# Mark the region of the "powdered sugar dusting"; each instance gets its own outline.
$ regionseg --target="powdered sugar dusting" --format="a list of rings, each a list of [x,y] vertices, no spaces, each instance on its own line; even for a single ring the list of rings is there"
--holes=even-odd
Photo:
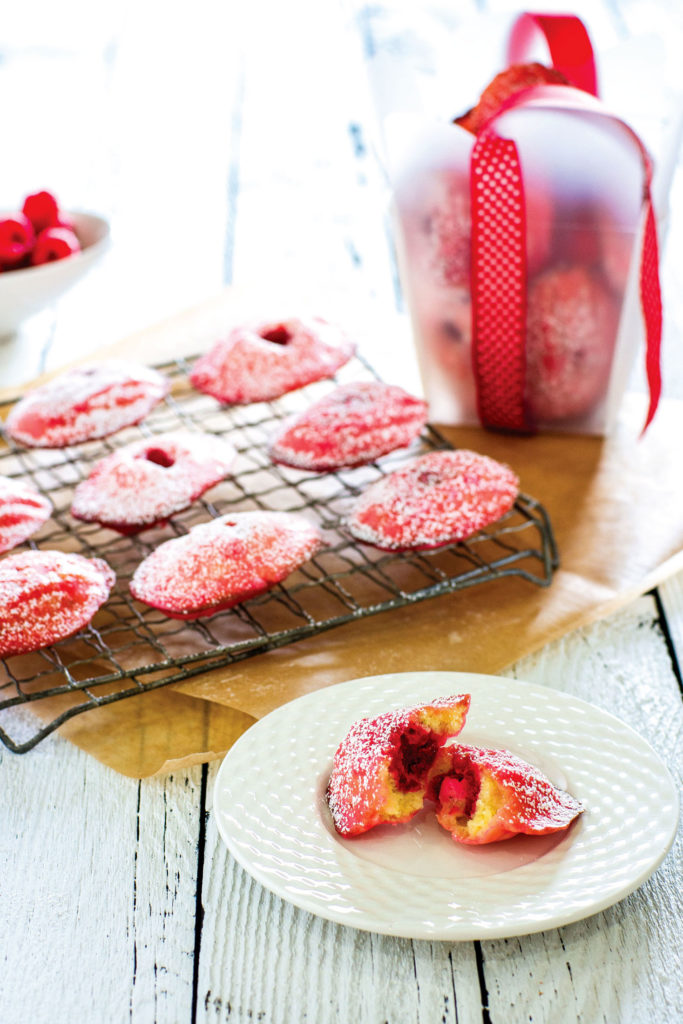
[[[323,542],[317,528],[301,515],[282,512],[239,512],[194,527],[187,536],[165,542],[140,564],[131,581],[130,588],[135,597],[163,611],[171,617],[188,618],[212,614],[217,610],[227,608],[265,591],[288,575],[317,551]]]
[[[234,447],[225,440],[206,434],[178,431],[143,439],[118,450],[95,464],[87,479],[79,484],[74,494],[71,511],[75,518],[91,522],[95,521],[126,534],[134,533],[164,521],[172,514],[185,508],[202,493],[225,477],[237,456]]]
[[[25,551],[7,557],[0,564],[0,657],[35,651],[73,634],[89,622],[97,610],[107,600],[116,575],[102,559],[87,559],[79,555],[53,551]]]
[[[411,443],[421,430],[427,418],[427,403],[409,394],[399,387],[374,381],[344,384],[315,403],[307,410],[288,419],[271,442],[270,453],[274,460],[298,468],[320,471],[363,464]]]
[[[271,400],[314,381],[331,376],[354,354],[355,344],[341,329],[318,318],[263,323],[237,327],[196,362],[190,374],[190,380],[195,387],[225,403],[245,403]]]
[[[51,502],[28,484],[5,476],[0,476],[0,553],[6,552],[25,540],[39,529],[50,517],[52,510]]]
[[[348,521],[350,532],[358,539],[381,548],[394,550],[426,549],[465,539],[501,517],[511,508],[518,494],[519,480],[510,468],[488,457],[465,449],[453,451],[435,451],[420,457],[369,487],[359,498],[352,509]]]
[[[463,727],[470,702],[470,695],[456,695],[437,699],[427,704],[416,705],[388,712],[371,719],[361,719],[354,724],[336,751],[327,793],[328,801],[336,830],[343,835],[357,835],[388,819],[394,822],[406,820],[420,809],[431,762],[425,765],[416,798],[407,802],[407,814],[396,800],[395,786],[390,775],[391,760],[401,755],[401,744],[415,730],[422,730],[433,744],[432,760],[445,742],[458,734]]]
[[[122,360],[109,360],[96,365],[74,368],[25,395],[11,410],[6,425],[9,434],[17,442],[34,447],[60,447],[110,435],[126,426],[139,422],[168,392],[169,382],[161,373],[149,367]]]

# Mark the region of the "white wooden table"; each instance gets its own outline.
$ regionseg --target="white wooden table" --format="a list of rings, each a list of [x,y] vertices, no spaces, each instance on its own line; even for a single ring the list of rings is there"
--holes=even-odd
[[[145,0],[105,6],[68,0],[16,6],[0,25],[0,97],[7,148],[3,157],[2,205],[9,205],[27,191],[50,185],[68,206],[88,206],[111,217],[115,245],[104,264],[55,308],[29,322],[19,337],[0,343],[0,384],[20,383],[213,293],[224,283],[334,292],[341,304],[370,304],[392,318],[403,312],[384,211],[387,195],[373,148],[374,118],[367,73],[382,55],[403,61],[411,73],[446,57],[472,65],[471,41],[477,16],[515,11],[507,2],[362,5],[354,0],[255,0],[249,6],[201,0],[192,5]],[[338,926],[301,912],[268,893],[237,865],[220,841],[210,806],[216,763],[143,783],[119,777],[54,734],[24,757],[1,751],[1,1022],[179,1022],[449,1022],[670,1022],[683,1019],[681,837],[656,875],[623,902],[582,922],[522,938],[456,944],[395,939]],[[683,576],[678,576],[608,619],[564,638],[512,667],[510,675],[566,690],[616,714],[644,734],[680,780],[683,770]],[[572,7],[586,17],[599,52],[651,28],[670,46],[681,36],[680,6],[671,0],[587,0]],[[683,399],[683,360],[677,355],[682,327],[680,173],[675,182],[672,226],[663,275],[668,314],[665,339],[666,394]],[[390,374],[395,361],[393,337],[379,342],[371,358]]]

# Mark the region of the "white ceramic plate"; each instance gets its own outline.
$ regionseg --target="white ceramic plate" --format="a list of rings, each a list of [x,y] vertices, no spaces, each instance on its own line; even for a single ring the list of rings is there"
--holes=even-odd
[[[219,830],[231,853],[255,879],[284,899],[324,918],[380,933],[423,939],[468,940],[521,935],[573,922],[614,904],[642,884],[666,856],[677,829],[678,800],[673,781],[660,759],[636,732],[614,717],[565,693],[515,680],[467,673],[415,672],[363,678],[327,688],[284,705],[251,727],[230,750],[218,773],[213,801]],[[567,831],[544,837],[521,837],[476,848],[456,845],[427,808],[405,826],[381,826],[360,837],[344,840],[336,834],[324,797],[335,749],[355,720],[432,698],[466,692],[472,695],[471,708],[461,738],[463,742],[508,749],[542,769],[554,782],[581,800],[586,809]]]

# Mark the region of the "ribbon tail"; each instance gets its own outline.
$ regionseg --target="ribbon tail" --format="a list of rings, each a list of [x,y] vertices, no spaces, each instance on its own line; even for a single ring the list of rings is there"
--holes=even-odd
[[[662,307],[659,277],[659,257],[656,222],[652,202],[648,192],[646,199],[645,225],[640,276],[640,291],[646,336],[646,371],[649,390],[649,407],[646,420],[641,436],[644,434],[654,417],[660,400],[662,387],[661,362]]]

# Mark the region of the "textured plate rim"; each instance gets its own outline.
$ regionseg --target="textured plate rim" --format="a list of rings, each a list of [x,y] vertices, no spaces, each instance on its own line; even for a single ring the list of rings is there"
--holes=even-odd
[[[679,799],[675,783],[665,764],[647,741],[629,725],[609,712],[561,690],[508,677],[468,672],[420,670],[402,673],[390,673],[352,679],[303,695],[275,709],[254,724],[237,740],[220,765],[215,781],[212,804],[219,833],[229,852],[247,873],[275,895],[301,909],[325,919],[361,930],[398,937],[453,942],[517,937],[567,925],[587,918],[621,901],[637,889],[657,870],[673,845],[679,821]],[[261,732],[286,723],[293,709],[309,709],[319,704],[323,707],[339,695],[364,696],[367,702],[368,690],[380,691],[384,705],[379,709],[355,709],[351,720],[418,700],[430,698],[418,693],[412,698],[406,694],[398,701],[386,686],[427,688],[431,697],[459,692],[471,692],[478,687],[513,691],[530,699],[552,696],[569,709],[598,718],[647,752],[658,768],[660,781],[668,787],[673,809],[668,833],[654,856],[623,885],[607,890],[603,896],[573,910],[552,914],[541,920],[517,920],[513,927],[505,923],[488,926],[485,922],[456,927],[435,923],[428,928],[405,925],[400,922],[394,926],[374,918],[371,912],[363,911],[353,921],[342,911],[312,901],[305,892],[293,892],[244,853],[224,819],[221,796],[232,761],[250,749]],[[328,759],[322,754],[317,773],[303,773],[315,782],[324,770]],[[311,825],[319,824],[317,811],[311,802]],[[334,747],[342,737],[334,736]],[[340,860],[344,860],[343,848]]]

